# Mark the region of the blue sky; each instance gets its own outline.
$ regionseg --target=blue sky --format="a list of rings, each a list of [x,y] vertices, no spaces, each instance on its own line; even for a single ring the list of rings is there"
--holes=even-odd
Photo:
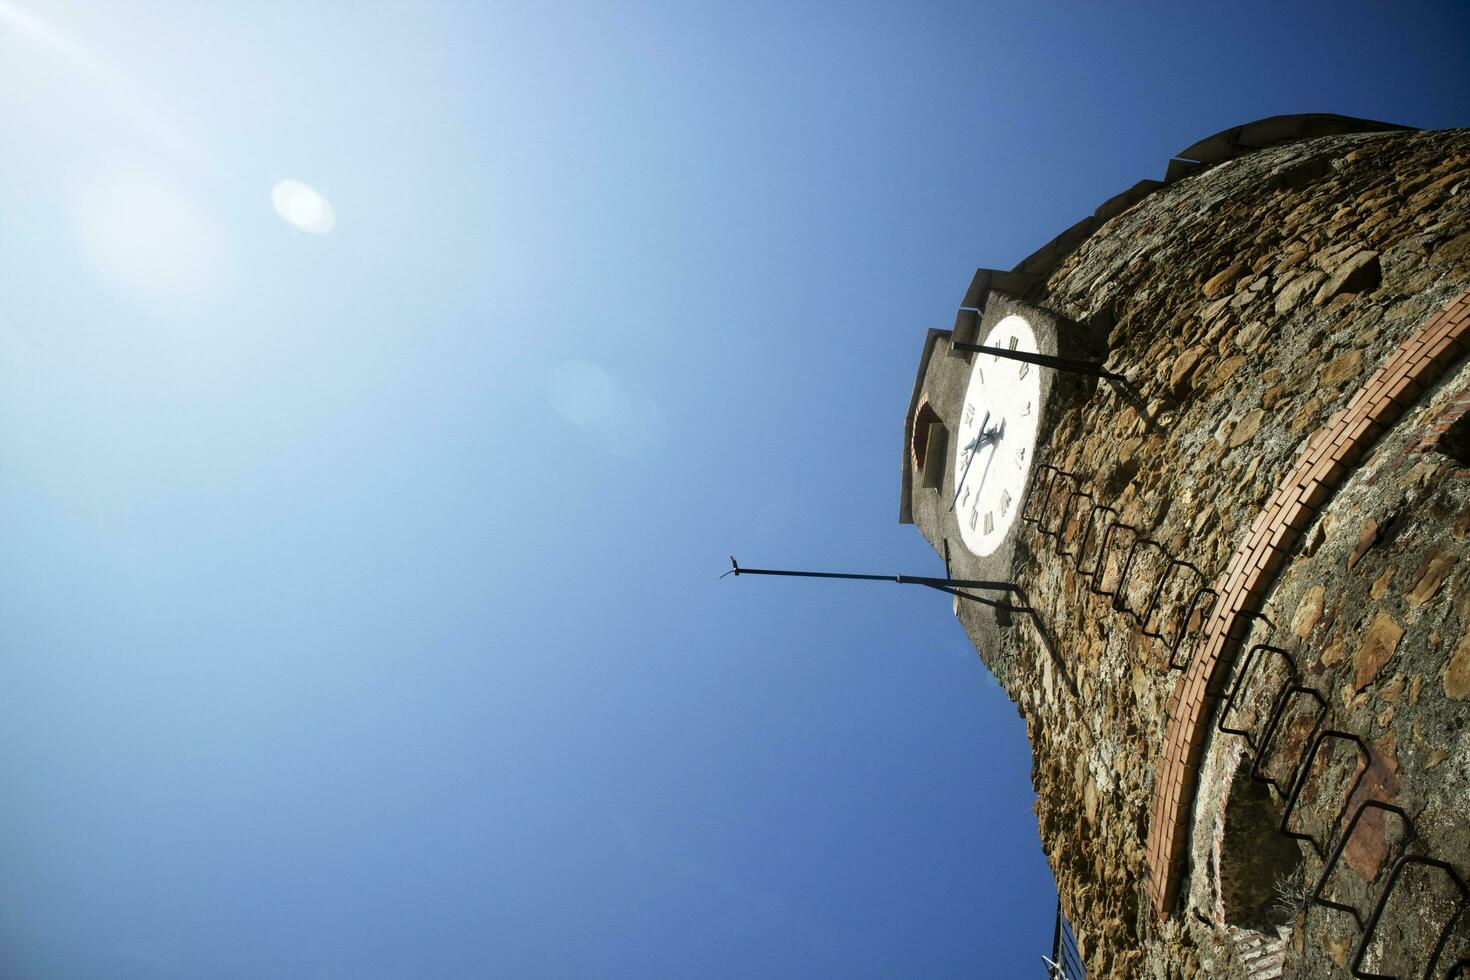
[[[1024,730],[938,596],[891,586],[716,579],[731,551],[748,563],[932,574],[942,567],[913,529],[896,524],[901,424],[924,329],[947,325],[976,265],[1006,267],[1204,134],[1276,112],[1331,111],[1439,128],[1470,123],[1470,25],[1460,4],[1067,5],[101,3],[0,3],[0,704],[0,975],[29,978],[1011,976],[1040,966],[1056,897],[1036,839]],[[271,187],[289,177],[324,194],[338,217],[329,234],[304,234],[272,210]]]

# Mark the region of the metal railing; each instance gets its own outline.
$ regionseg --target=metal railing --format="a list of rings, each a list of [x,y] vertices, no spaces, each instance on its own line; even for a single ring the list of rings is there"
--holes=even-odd
[[[1306,896],[1308,904],[1351,914],[1359,937],[1352,954],[1350,971],[1357,980],[1390,980],[1401,975],[1365,971],[1364,962],[1374,944],[1382,916],[1407,867],[1424,867],[1440,873],[1460,897],[1425,956],[1422,975],[1426,980],[1438,976],[1452,977],[1464,972],[1464,959],[1450,966],[1448,973],[1439,974],[1435,971],[1454,926],[1470,906],[1470,890],[1454,866],[1427,853],[1410,853],[1410,846],[1423,842],[1408,811],[1392,803],[1370,797],[1361,800],[1333,845],[1330,828],[1340,826],[1375,761],[1371,747],[1354,732],[1324,727],[1331,715],[1330,704],[1322,694],[1302,681],[1294,659],[1283,649],[1262,643],[1251,648],[1243,660],[1217,720],[1217,731],[1242,737],[1250,753],[1250,778],[1269,784],[1285,802],[1277,831],[1294,840],[1307,842],[1323,864]],[[1326,897],[1324,891],[1365,814],[1373,809],[1395,815],[1405,827],[1396,858],[1367,918],[1357,906]],[[1326,824],[1329,836],[1325,839],[1291,826],[1324,745],[1332,740],[1352,746],[1357,755],[1351,779],[1335,797],[1341,801]],[[1290,701],[1303,695],[1318,705],[1303,748],[1284,790],[1281,783],[1263,772],[1265,760]],[[1265,701],[1269,704],[1268,721],[1259,737],[1251,730],[1226,724],[1238,712],[1253,668],[1259,673],[1265,670],[1267,652],[1285,666],[1286,681]],[[1366,882],[1370,895],[1378,876]]]
[[[1243,738],[1249,751],[1249,777],[1270,786],[1284,806],[1277,832],[1309,845],[1323,865],[1308,894],[1308,907],[1318,906],[1352,915],[1359,935],[1350,960],[1351,973],[1359,980],[1385,980],[1394,975],[1368,972],[1364,967],[1391,898],[1409,868],[1436,874],[1459,898],[1423,956],[1422,977],[1470,980],[1470,960],[1463,949],[1446,948],[1455,924],[1470,914],[1470,888],[1453,865],[1432,855],[1408,812],[1390,802],[1369,797],[1357,800],[1366,774],[1375,762],[1371,747],[1357,734],[1329,726],[1333,714],[1329,698],[1307,682],[1289,651],[1264,641],[1249,648],[1218,715],[1217,731]],[[1074,474],[1040,462],[1035,486],[1021,515],[1042,540],[1052,540],[1055,553],[1072,561],[1087,593],[1107,598],[1113,611],[1135,621],[1143,634],[1163,644],[1168,670],[1187,670],[1218,596],[1208,575],[1134,526],[1121,521],[1111,501]],[[1389,871],[1366,882],[1369,897],[1378,892],[1366,916],[1355,906],[1326,897],[1323,892],[1366,813],[1373,810],[1396,816],[1405,827]],[[1314,834],[1292,824],[1325,745],[1333,741],[1352,746],[1357,754],[1354,774],[1340,793],[1325,835]],[[1239,714],[1251,671],[1269,674],[1268,653],[1284,664],[1284,678],[1264,700],[1265,725],[1260,732],[1226,724]],[[1082,976],[1076,944],[1059,906],[1048,977],[1072,980]],[[1312,709],[1304,746],[1293,761],[1283,719],[1299,714],[1298,704]],[[1159,571],[1138,589],[1142,550],[1156,549]],[[1285,779],[1267,770],[1274,743],[1280,743],[1274,762],[1288,763]],[[1275,625],[1260,613],[1244,613],[1241,619],[1263,625],[1268,641]],[[1149,597],[1142,609],[1131,608],[1133,595]],[[1078,534],[1069,543],[1067,530],[1074,521]],[[1346,825],[1341,822],[1356,799],[1357,805]],[[1319,793],[1315,805],[1333,804]]]
[[[1048,980],[1085,980],[1085,971],[1075,935],[1062,910],[1059,898],[1056,911],[1051,957],[1043,957]]]

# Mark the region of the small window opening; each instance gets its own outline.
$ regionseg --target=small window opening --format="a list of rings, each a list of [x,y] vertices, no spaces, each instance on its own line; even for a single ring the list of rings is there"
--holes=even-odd
[[[1234,778],[1225,812],[1220,861],[1220,889],[1226,923],[1274,935],[1280,927],[1291,925],[1304,903],[1307,884],[1300,849],[1294,841],[1279,832],[1280,811],[1264,783],[1251,780],[1244,768]]]
[[[942,487],[948,436],[947,429],[929,403],[925,402],[919,408],[912,432],[912,450],[915,467],[921,474],[920,487],[937,490]]]

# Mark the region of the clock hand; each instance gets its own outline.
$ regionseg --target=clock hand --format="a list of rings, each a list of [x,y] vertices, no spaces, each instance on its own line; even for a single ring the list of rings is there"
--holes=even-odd
[[[985,445],[996,446],[1003,436],[1005,424],[1005,418],[995,428],[982,434],[986,441]],[[996,453],[993,451],[988,457],[985,466],[980,475],[979,482],[979,488],[983,486]]]
[[[987,410],[981,424],[980,430],[970,444],[966,446],[964,451],[969,454],[964,470],[955,487],[955,496],[950,507],[951,513],[955,509],[971,465],[985,437],[985,427],[991,414]]]
[[[955,496],[951,504],[950,511],[953,512],[957,504],[971,465],[978,450],[980,436],[977,436],[964,450],[969,453],[964,470],[955,489]]]

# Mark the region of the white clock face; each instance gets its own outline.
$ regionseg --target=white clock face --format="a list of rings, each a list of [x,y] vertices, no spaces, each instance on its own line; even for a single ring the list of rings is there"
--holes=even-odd
[[[952,504],[964,544],[978,557],[988,556],[998,548],[1021,510],[1032,458],[1040,409],[1039,366],[977,352],[973,359],[971,377],[961,410],[954,466],[955,489]],[[1037,354],[1035,335],[1027,321],[1015,314],[1003,318],[991,331],[982,345]]]

